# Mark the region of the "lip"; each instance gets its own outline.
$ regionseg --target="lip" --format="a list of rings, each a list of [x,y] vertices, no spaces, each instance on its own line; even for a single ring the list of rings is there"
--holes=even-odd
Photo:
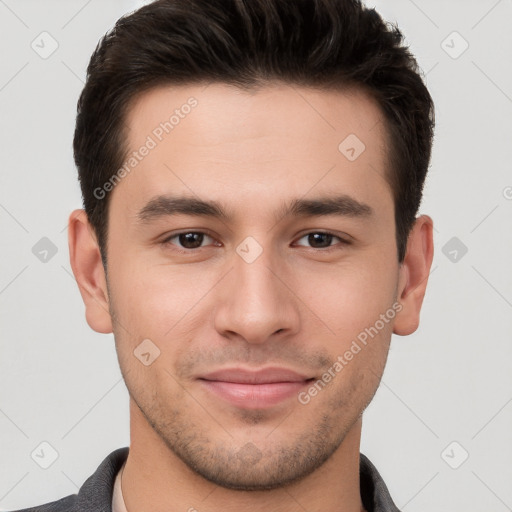
[[[271,407],[297,395],[301,389],[308,385],[313,378],[285,368],[272,367],[256,370],[257,371],[238,368],[231,368],[215,371],[197,378],[204,388],[208,391],[238,407],[249,409],[261,409]]]
[[[229,368],[215,371],[202,376],[200,378],[211,381],[219,381],[246,384],[263,384],[285,382],[301,382],[312,378],[307,376],[286,368],[274,367],[269,367],[257,370],[251,370],[239,368]]]

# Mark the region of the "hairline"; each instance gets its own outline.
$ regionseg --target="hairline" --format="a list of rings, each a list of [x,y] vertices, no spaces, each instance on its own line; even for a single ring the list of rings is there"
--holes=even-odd
[[[127,96],[119,111],[119,137],[122,142],[118,152],[121,162],[126,160],[131,150],[129,146],[129,130],[128,119],[133,111],[145,97],[153,91],[171,88],[185,89],[191,86],[204,84],[208,86],[213,84],[230,86],[237,90],[257,93],[263,89],[270,89],[275,86],[284,85],[292,86],[323,92],[342,92],[361,96],[376,107],[382,118],[384,127],[380,129],[384,151],[383,168],[383,177],[390,189],[393,200],[393,216],[395,228],[395,241],[398,249],[398,233],[395,215],[397,211],[397,188],[399,181],[393,168],[393,161],[392,154],[396,152],[393,128],[377,96],[377,92],[366,84],[357,81],[341,80],[337,82],[330,80],[324,83],[320,81],[308,80],[301,81],[284,79],[280,77],[271,77],[267,78],[256,75],[250,77],[247,81],[213,80],[208,80],[201,78],[182,81],[174,81],[170,78],[165,77],[150,84],[146,84],[135,90]],[[107,265],[108,239],[111,191],[105,198],[103,245],[102,261],[106,273]]]

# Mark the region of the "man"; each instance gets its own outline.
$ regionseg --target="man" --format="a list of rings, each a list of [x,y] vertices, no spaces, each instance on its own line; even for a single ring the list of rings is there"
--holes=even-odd
[[[130,446],[112,452],[76,494],[31,510],[58,511],[112,510],[116,512],[262,510],[382,511],[398,511],[377,469],[359,450],[363,411],[374,396],[384,370],[392,333],[404,336],[416,331],[433,255],[432,218],[417,214],[430,158],[434,120],[432,101],[398,29],[386,25],[375,11],[354,0],[158,0],[121,19],[99,44],[88,67],[87,81],[79,101],[74,148],[85,207],[70,214],[69,241],[71,265],[86,307],[87,323],[98,333],[114,333],[119,364],[130,395]]]

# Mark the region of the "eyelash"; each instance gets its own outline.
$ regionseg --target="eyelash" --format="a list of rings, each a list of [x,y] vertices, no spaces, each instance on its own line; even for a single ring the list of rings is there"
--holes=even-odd
[[[192,249],[181,249],[176,245],[171,243],[171,240],[180,236],[180,235],[193,233],[194,234],[202,234],[214,239],[212,235],[203,231],[184,231],[172,234],[160,243],[164,246],[173,245],[173,250],[181,254],[191,254],[206,247],[200,247]],[[340,240],[340,243],[323,248],[315,248],[311,247],[310,249],[324,253],[329,253],[333,251],[342,249],[343,248],[338,246],[346,246],[351,244],[351,242],[329,231],[311,231],[302,235],[298,240],[299,240],[312,234],[320,234],[329,235]]]

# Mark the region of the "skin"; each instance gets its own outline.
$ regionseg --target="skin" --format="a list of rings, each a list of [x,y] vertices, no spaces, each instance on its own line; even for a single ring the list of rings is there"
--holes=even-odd
[[[69,239],[71,265],[85,303],[87,323],[98,333],[114,333],[120,367],[130,394],[130,450],[121,481],[127,510],[212,511],[250,510],[352,512],[364,510],[359,493],[359,454],[362,414],[374,395],[385,367],[392,332],[404,336],[416,331],[433,255],[432,219],[424,214],[416,219],[403,264],[398,264],[392,192],[384,174],[387,156],[385,125],[378,105],[360,91],[324,91],[273,83],[250,93],[224,84],[159,87],[142,94],[131,107],[126,118],[130,150],[139,148],[156,127],[193,95],[199,103],[113,190],[110,197],[108,243],[108,287],[95,235],[82,209],[70,214]],[[268,408],[248,409],[237,406],[210,392],[197,377],[226,366],[247,369],[281,366],[318,379],[362,332],[397,303],[401,309],[306,406],[294,396]],[[137,213],[156,195],[169,194],[219,201],[232,216],[229,220],[189,215],[164,216],[147,223],[138,222]],[[372,216],[281,216],[282,208],[292,200],[337,196],[343,193],[372,208]],[[357,159],[350,162],[337,147],[352,132],[367,146]],[[143,339],[150,339],[161,354],[147,367],[133,354]],[[263,249],[258,258],[248,264],[235,249],[250,235]],[[196,250],[172,234],[186,232],[208,232]],[[336,235],[316,242],[306,235],[321,231]]]

